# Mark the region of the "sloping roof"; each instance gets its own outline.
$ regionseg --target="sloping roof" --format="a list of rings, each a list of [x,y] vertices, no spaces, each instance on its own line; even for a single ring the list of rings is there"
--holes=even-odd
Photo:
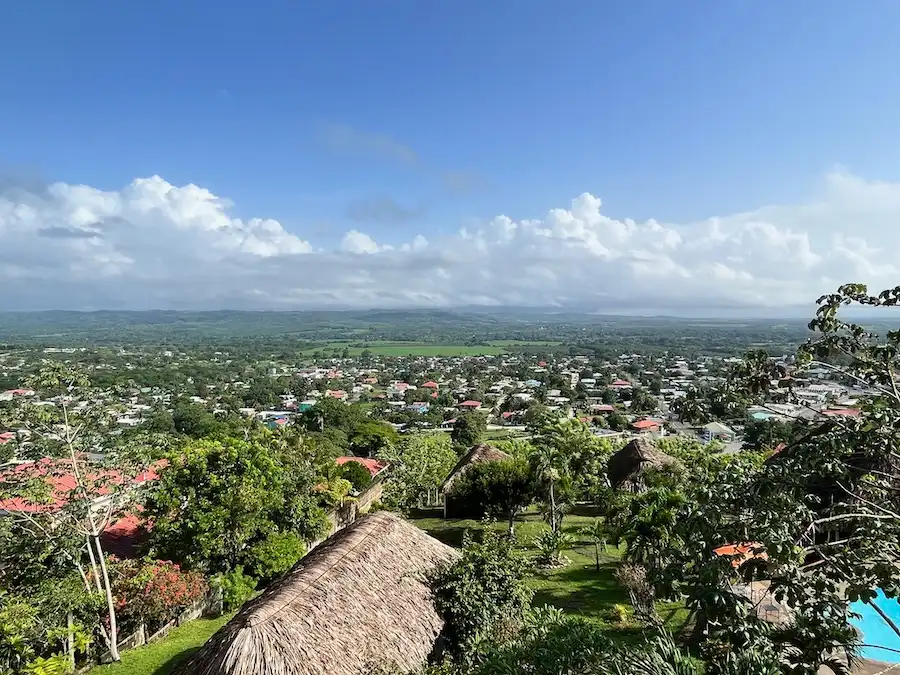
[[[644,438],[635,438],[610,457],[607,464],[607,474],[611,485],[615,488],[623,487],[627,483],[635,483],[639,481],[640,474],[649,467],[660,467],[669,465],[680,466],[678,460],[658,450],[651,442]]]
[[[648,429],[662,426],[660,422],[655,420],[645,419],[633,423],[632,426],[637,429]]]
[[[464,455],[459,460],[441,486],[442,492],[447,492],[452,483],[465,473],[468,468],[474,464],[509,459],[510,457],[507,453],[487,444],[480,444],[474,446]]]
[[[312,551],[257,598],[247,603],[197,654],[175,672],[181,675],[368,675],[379,666],[396,666],[403,672],[419,668],[431,652],[443,622],[434,609],[430,590],[422,574],[455,557],[457,552],[394,515],[380,511],[363,517]]]
[[[46,483],[48,490],[47,499],[36,502],[24,497],[10,497],[0,501],[0,511],[14,512],[49,512],[59,510],[68,503],[73,492],[78,485],[70,460],[45,458],[35,461],[22,463],[0,474],[0,481],[12,486],[19,484],[24,486],[34,479],[41,479]],[[156,462],[133,477],[127,477],[121,471],[113,469],[105,469],[90,471],[84,477],[84,485],[94,498],[102,497],[112,492],[111,485],[120,486],[128,484],[139,485],[158,479],[158,471],[168,466],[168,460],[163,459]]]
[[[370,473],[373,477],[382,471],[388,465],[373,458],[364,458],[352,456],[341,456],[336,459],[336,463],[339,465],[343,465],[349,462],[356,462],[363,465]]]

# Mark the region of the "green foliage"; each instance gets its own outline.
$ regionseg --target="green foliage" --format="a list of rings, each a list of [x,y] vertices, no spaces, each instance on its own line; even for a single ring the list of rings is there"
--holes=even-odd
[[[503,517],[508,521],[511,536],[515,517],[533,501],[536,493],[536,482],[529,463],[522,458],[511,458],[506,460],[478,463],[470,466],[452,485],[451,493],[447,495],[448,509],[465,516],[479,518],[485,515],[492,518]]]
[[[350,482],[354,490],[360,492],[370,485],[372,481],[372,477],[370,471],[365,466],[358,462],[354,461],[348,461],[342,467],[341,475],[346,480]]]
[[[469,411],[458,414],[451,433],[451,440],[456,447],[463,449],[467,449],[481,442],[486,431],[486,420],[484,414],[478,412]]]
[[[324,531],[325,518],[312,489],[317,480],[312,457],[305,448],[287,448],[267,447],[260,442],[227,438],[219,441],[207,440],[194,441],[170,456],[170,465],[162,471],[149,494],[146,509],[154,524],[151,534],[151,549],[156,557],[174,560],[208,573],[226,572],[240,565],[250,567],[253,547],[264,540],[274,531],[289,532],[309,541]]]
[[[122,621],[129,621],[134,629],[142,620],[148,623],[151,630],[165,623],[190,604],[204,596],[209,587],[203,576],[197,572],[184,572],[174,563],[156,560],[152,561],[122,560],[114,563],[111,567],[114,591]]]
[[[264,539],[251,547],[248,553],[247,560],[248,570],[252,576],[260,580],[261,584],[266,584],[289,569],[305,555],[307,549],[306,542],[297,534],[290,532],[272,532]]]
[[[406,511],[417,506],[425,498],[429,491],[436,493],[458,460],[457,455],[451,446],[450,439],[444,434],[411,434],[404,437],[396,446],[385,449],[379,457],[390,463],[390,473],[389,480],[385,481],[382,500],[386,506],[402,511]]]
[[[357,456],[372,457],[384,453],[386,449],[395,444],[399,437],[396,431],[390,426],[382,422],[372,421],[367,421],[354,425],[349,439],[351,452]]]
[[[214,576],[210,583],[222,589],[223,606],[228,610],[237,609],[250,599],[256,591],[257,580],[251,576],[244,573],[243,567],[239,566],[231,571]]]
[[[543,531],[534,542],[535,547],[538,549],[537,564],[542,567],[554,567],[563,565],[565,563],[563,551],[573,546],[575,541],[573,537],[560,529]]]
[[[430,577],[436,609],[445,621],[445,635],[450,652],[463,659],[471,646],[491,635],[516,632],[531,601],[531,593],[525,581],[527,563],[514,553],[511,542],[486,528],[481,534],[481,541],[476,541],[466,535],[461,558],[433,572]]]

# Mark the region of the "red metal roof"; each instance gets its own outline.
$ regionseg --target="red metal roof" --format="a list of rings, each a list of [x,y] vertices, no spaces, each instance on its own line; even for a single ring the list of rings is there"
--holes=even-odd
[[[23,482],[36,478],[43,478],[50,487],[49,503],[37,503],[21,497],[17,497],[0,500],[0,511],[43,512],[60,509],[68,502],[70,493],[78,486],[74,475],[68,471],[71,464],[71,460],[55,460],[48,457],[37,461],[19,464],[0,475],[0,480],[8,483]],[[131,479],[127,479],[122,473],[116,470],[106,470],[92,473],[85,478],[85,482],[96,498],[109,494],[111,485],[123,485],[127,482],[139,485],[149,481],[158,479],[158,471],[168,465],[168,461],[163,458]]]
[[[387,465],[375,459],[367,458],[363,458],[352,456],[344,456],[336,458],[336,461],[339,466],[351,462],[356,462],[361,464],[367,468],[373,477],[385,468]]]
[[[632,424],[633,427],[639,429],[644,429],[656,427],[660,426],[659,422],[652,420],[640,420]]]
[[[459,404],[460,406],[465,407],[479,407],[481,406],[481,402],[472,400],[467,400]]]
[[[823,415],[831,417],[856,417],[860,415],[860,410],[852,408],[836,408],[822,411]]]
[[[769,555],[763,550],[759,550],[765,547],[761,543],[755,542],[746,542],[748,543],[723,545],[713,550],[713,553],[718,556],[723,556],[732,557],[731,565],[736,569],[746,562],[753,559],[767,560]]]
[[[438,384],[436,382],[430,381],[423,384],[422,387],[429,388],[438,388]]]

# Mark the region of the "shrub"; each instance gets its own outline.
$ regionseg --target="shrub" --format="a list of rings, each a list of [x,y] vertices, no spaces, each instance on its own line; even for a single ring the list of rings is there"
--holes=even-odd
[[[152,625],[161,625],[173,618],[178,612],[205,595],[208,590],[208,584],[199,572],[185,572],[175,563],[160,560],[148,561],[125,560],[114,563],[114,592],[123,619],[138,622],[143,621]]]
[[[306,545],[303,539],[294,533],[286,533],[274,532],[252,547],[248,555],[248,567],[253,576],[265,584],[289,569],[306,554]]]
[[[253,596],[257,585],[257,580],[251,576],[244,574],[243,567],[240,566],[229,572],[218,575],[213,579],[213,583],[222,589],[222,596],[224,608],[230,610],[238,608]]]
[[[535,540],[534,544],[538,548],[539,552],[537,559],[538,565],[545,567],[553,567],[560,566],[566,563],[566,560],[562,554],[564,550],[571,548],[574,544],[574,538],[570,535],[559,530],[544,530]]]
[[[473,541],[467,533],[464,543],[462,556],[454,562],[434,571],[429,580],[433,589],[435,607],[445,621],[445,636],[451,651],[461,656],[473,645],[491,635],[495,638],[516,631],[530,605],[532,594],[525,581],[527,564],[513,552],[511,541],[486,528],[480,542]]]
[[[342,468],[342,477],[351,483],[353,489],[358,492],[362,491],[371,484],[372,480],[371,474],[367,468],[359,462],[355,461],[347,461]]]

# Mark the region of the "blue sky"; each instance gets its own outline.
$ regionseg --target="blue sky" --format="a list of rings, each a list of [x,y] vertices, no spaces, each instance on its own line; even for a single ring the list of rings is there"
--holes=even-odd
[[[158,175],[178,187],[192,182],[234,203],[231,216],[275,218],[288,233],[334,246],[348,229],[358,229],[382,243],[396,246],[419,233],[430,240],[503,214],[517,219],[540,218],[586,191],[602,199],[604,215],[681,224],[778,204],[799,204],[821,191],[824,176],[838,166],[868,180],[900,181],[900,82],[892,72],[900,61],[900,4],[891,0],[758,2],[639,0],[635,1],[429,0],[294,2],[105,2],[8,2],[0,51],[0,170],[17,180],[27,177],[118,191],[136,178]]]

